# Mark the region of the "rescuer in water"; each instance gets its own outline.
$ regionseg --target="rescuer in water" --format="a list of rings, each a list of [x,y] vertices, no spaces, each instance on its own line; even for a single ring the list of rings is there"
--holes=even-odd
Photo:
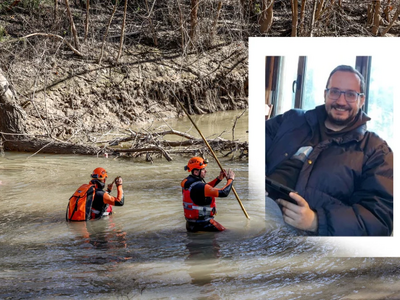
[[[122,186],[122,179],[120,176],[116,177],[112,183],[108,184],[106,193],[104,190],[106,181],[108,176],[106,170],[99,167],[94,170],[91,175],[92,179],[88,184],[81,185],[71,197],[68,204],[66,214],[66,221],[86,221],[94,219],[98,219],[104,216],[112,214],[112,206],[124,206],[124,196]],[[114,182],[117,187],[117,197],[110,196]]]
[[[107,186],[107,191],[104,191],[106,180],[108,176],[106,170],[102,168],[96,168],[91,175],[92,179],[90,183],[95,185],[95,194],[92,206],[92,212],[91,219],[95,219],[100,218],[107,215],[112,214],[112,206],[124,206],[124,196],[122,186],[122,178],[118,177],[112,182]],[[113,186],[113,182],[117,187],[117,197],[110,196]]]
[[[186,220],[186,228],[188,232],[207,231],[222,231],[226,229],[213,219],[216,214],[216,204],[215,197],[227,197],[231,191],[235,175],[231,168],[227,171],[223,170],[217,178],[208,183],[205,182],[207,161],[200,157],[192,157],[185,168],[185,170],[192,173],[181,182],[183,197],[183,203],[184,213]],[[219,189],[214,187],[225,177],[227,178],[227,183],[223,188]]]

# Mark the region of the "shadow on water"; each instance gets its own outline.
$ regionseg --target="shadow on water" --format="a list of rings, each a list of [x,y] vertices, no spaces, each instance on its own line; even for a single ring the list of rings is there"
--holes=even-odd
[[[94,250],[101,253],[101,255],[83,255],[81,263],[84,264],[96,264],[119,263],[124,262],[133,258],[134,258],[134,254],[128,249],[127,233],[120,228],[114,223],[112,217],[98,221],[92,222],[83,222],[67,223],[69,229],[74,235],[74,245],[80,249]]]
[[[220,246],[215,236],[220,232],[205,232],[193,233],[187,232],[187,238],[186,247],[189,253],[185,260],[185,264],[189,266],[188,272],[192,278],[191,283],[195,285],[202,286],[210,284],[213,279],[212,275],[218,263],[220,256]]]

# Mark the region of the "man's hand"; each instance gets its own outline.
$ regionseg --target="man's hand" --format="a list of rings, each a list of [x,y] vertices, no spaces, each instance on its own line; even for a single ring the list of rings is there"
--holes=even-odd
[[[296,205],[282,199],[278,199],[277,203],[281,205],[282,207],[283,218],[286,223],[301,230],[305,230],[309,231],[316,232],[318,228],[317,214],[312,210],[310,208],[306,200],[298,194],[292,192],[288,195],[296,201],[298,205]]]
[[[114,181],[117,186],[120,185],[122,185],[123,181],[121,176],[117,176],[119,177],[116,177]]]
[[[226,176],[227,180],[230,179],[234,180],[235,176],[235,174],[232,169],[228,169],[227,173],[226,171]]]
[[[219,176],[218,175],[218,180],[222,181],[224,177],[225,179],[226,175],[226,171],[224,168],[222,171],[221,169]]]

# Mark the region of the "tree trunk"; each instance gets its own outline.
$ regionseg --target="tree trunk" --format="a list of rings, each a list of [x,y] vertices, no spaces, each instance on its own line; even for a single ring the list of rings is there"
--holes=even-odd
[[[54,0],[54,18],[55,22],[57,18],[58,4],[58,0]]]
[[[377,35],[379,31],[380,17],[380,0],[375,0],[374,8],[373,25],[372,30],[372,34]]]
[[[90,4],[90,0],[87,0],[86,6],[86,10],[85,27],[85,33],[84,40],[86,41],[87,39],[89,27],[89,12]]]
[[[179,13],[180,20],[179,18],[180,23],[178,24],[180,24],[181,42],[181,46],[182,52],[184,51],[185,47],[185,41],[184,28],[183,19],[182,10],[180,5],[179,0],[177,0],[177,4]]]
[[[316,14],[318,2],[318,0],[314,0],[313,9],[311,16],[310,25],[310,31],[309,36],[312,37],[313,35],[314,24],[315,22]]]
[[[391,0],[388,0],[385,6],[384,11],[384,16],[386,21],[389,22],[390,22],[390,12],[392,8],[391,4]]]
[[[318,6],[315,14],[315,20],[319,20],[321,16],[322,12],[325,2],[325,0],[319,0]]]
[[[260,32],[263,33],[269,32],[271,28],[273,21],[273,8],[274,0],[263,0],[262,3],[262,10],[260,22]]]
[[[301,36],[304,36],[304,22],[305,14],[306,4],[307,0],[302,0],[301,3],[300,21],[300,25],[299,32]]]
[[[155,27],[152,20],[151,16],[153,9],[155,1],[154,0],[153,6],[150,10],[148,4],[148,0],[145,0],[146,9],[148,14],[148,18],[150,29],[152,33],[153,38],[153,42],[156,47],[158,46],[157,31],[156,33]]]
[[[74,39],[75,47],[79,52],[79,42],[77,34],[77,32],[73,19],[68,0],[65,0],[65,2],[69,19],[70,20],[71,30]]]
[[[25,121],[26,115],[24,110],[18,105],[16,95],[11,86],[10,86],[1,69],[0,70],[0,131],[2,135],[7,134],[8,138],[18,138],[18,136],[13,134],[25,134]],[[3,138],[7,138],[4,135]]]
[[[121,34],[120,43],[119,51],[118,55],[116,59],[116,61],[117,63],[122,53],[122,50],[124,39],[125,32],[124,34],[126,22],[127,8],[128,0],[125,0],[124,11],[123,22],[121,30]]]
[[[211,32],[210,43],[212,46],[217,30],[217,26],[220,13],[222,6],[222,1],[219,1],[217,9],[217,12],[215,17],[214,20]]]
[[[296,37],[297,35],[297,31],[298,13],[298,0],[291,0],[292,14],[292,31],[291,35],[292,37]]]
[[[105,46],[105,42],[107,38],[112,21],[116,11],[117,7],[119,3],[119,1],[117,0],[115,3],[112,13],[109,20],[105,34],[103,40],[100,54],[98,63],[101,64],[102,59],[103,55],[104,48]]]
[[[374,6],[373,3],[369,3],[368,5],[367,12],[367,23],[368,25],[372,25],[373,21],[373,10]]]
[[[199,0],[191,0],[191,22],[190,37],[192,45],[196,44],[195,43],[196,35],[196,30],[198,22],[198,8]]]

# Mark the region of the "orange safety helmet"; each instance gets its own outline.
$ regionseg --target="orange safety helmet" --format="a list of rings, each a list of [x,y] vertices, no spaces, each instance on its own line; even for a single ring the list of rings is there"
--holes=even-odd
[[[207,167],[208,161],[203,159],[204,158],[198,157],[192,157],[189,161],[187,165],[183,168],[189,172],[190,172],[194,169],[203,169]]]
[[[97,168],[92,172],[91,177],[103,181],[108,177],[106,170],[100,167]]]

